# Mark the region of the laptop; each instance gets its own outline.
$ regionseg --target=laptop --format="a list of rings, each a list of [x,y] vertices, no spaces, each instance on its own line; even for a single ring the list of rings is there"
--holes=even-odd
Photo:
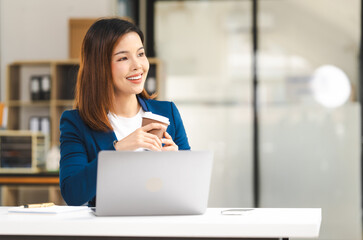
[[[193,215],[202,214],[206,211],[208,200],[213,160],[213,153],[210,151],[187,151],[165,152],[144,151],[142,152],[120,151],[100,151],[98,161],[95,216],[138,216],[171,215]]]

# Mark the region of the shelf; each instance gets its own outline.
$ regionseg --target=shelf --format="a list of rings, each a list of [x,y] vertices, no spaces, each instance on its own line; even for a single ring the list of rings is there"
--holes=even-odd
[[[56,100],[55,103],[56,106],[59,107],[67,107],[71,106],[72,107],[74,103],[74,100]]]
[[[46,107],[50,107],[50,101],[46,100],[42,101],[26,101],[16,100],[12,100],[7,102],[7,106],[12,107]]]
[[[14,66],[35,66],[39,65],[50,66],[50,65],[52,61],[41,60],[39,61],[17,61],[12,63],[11,65]]]
[[[30,184],[35,185],[33,184],[40,185],[48,185],[52,184],[57,185],[59,184],[59,179],[58,174],[51,175],[31,174],[26,175],[24,174],[12,174],[14,175],[8,174],[0,174],[0,185],[23,185]]]
[[[77,59],[67,59],[65,60],[42,60],[34,61],[32,60],[16,61],[11,64],[13,66],[32,66],[41,65],[45,65],[49,66],[53,64],[58,65],[72,65],[79,64],[79,60]]]

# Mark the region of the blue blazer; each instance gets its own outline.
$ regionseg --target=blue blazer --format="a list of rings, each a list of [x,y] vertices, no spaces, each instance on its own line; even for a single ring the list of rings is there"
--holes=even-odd
[[[114,150],[113,141],[117,139],[114,131],[104,132],[96,131],[91,129],[84,123],[79,114],[78,110],[68,110],[63,113],[60,120],[60,151],[61,155],[60,166],[60,187],[62,195],[68,205],[82,205],[88,202],[88,206],[95,206],[97,168],[98,153],[102,150]],[[178,110],[173,102],[150,100],[146,100],[137,95],[139,103],[144,111],[149,111],[169,118],[170,124],[167,131],[181,150],[190,150],[190,148],[181,117]]]

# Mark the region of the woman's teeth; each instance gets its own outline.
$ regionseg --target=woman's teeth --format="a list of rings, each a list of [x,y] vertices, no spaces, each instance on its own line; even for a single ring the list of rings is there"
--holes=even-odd
[[[138,76],[126,78],[129,80],[137,80],[141,78],[141,75],[138,75]]]

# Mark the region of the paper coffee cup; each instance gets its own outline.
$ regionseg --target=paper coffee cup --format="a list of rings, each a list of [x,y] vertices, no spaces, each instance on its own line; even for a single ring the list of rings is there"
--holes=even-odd
[[[142,126],[144,126],[154,122],[162,124],[166,126],[168,126],[170,123],[168,118],[160,115],[154,114],[150,112],[145,112],[142,119]],[[161,138],[162,138],[165,131],[162,129],[153,129],[147,132],[153,134]]]

